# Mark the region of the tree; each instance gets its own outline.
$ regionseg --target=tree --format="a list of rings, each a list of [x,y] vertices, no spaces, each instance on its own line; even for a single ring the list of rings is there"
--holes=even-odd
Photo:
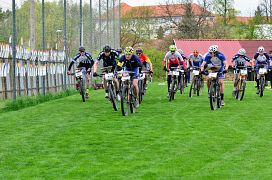
[[[264,16],[265,16],[267,21],[271,22],[272,20],[272,0],[262,0],[260,4],[260,7],[263,12],[264,12]]]
[[[153,10],[147,7],[138,7],[133,9],[133,10],[128,12],[122,17],[121,38],[121,42],[122,46],[132,46],[132,47],[139,43],[144,41],[150,39],[153,31],[152,27],[154,23],[152,22],[151,18],[150,18],[153,12]]]
[[[157,33],[157,38],[159,39],[163,39],[164,35],[164,30],[162,26],[160,26]]]
[[[217,14],[222,17],[223,17],[224,26],[225,25],[227,25],[229,18],[230,20],[231,10],[235,9],[233,7],[234,1],[232,0],[214,0],[214,9]]]

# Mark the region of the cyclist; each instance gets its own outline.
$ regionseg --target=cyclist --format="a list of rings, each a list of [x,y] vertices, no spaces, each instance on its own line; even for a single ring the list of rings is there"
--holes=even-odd
[[[131,71],[135,72],[130,74],[130,75],[132,78],[134,90],[135,102],[135,106],[138,107],[139,107],[138,97],[139,91],[138,85],[139,67],[142,67],[142,63],[138,56],[134,54],[134,49],[131,47],[126,47],[124,51],[125,54],[121,56],[120,61],[119,60],[118,66],[120,66],[124,67],[124,70],[127,71]]]
[[[201,65],[203,61],[203,58],[201,54],[199,54],[199,51],[195,49],[191,55],[190,53],[189,59],[189,63],[190,67],[195,68],[193,67],[198,67],[198,69]]]
[[[171,45],[169,46],[169,50],[166,54],[163,61],[163,69],[168,72],[168,80],[167,78],[168,86],[168,92],[167,97],[169,97],[169,93],[171,81],[172,76],[171,71],[168,71],[172,68],[170,67],[176,67],[180,68],[181,63],[186,70],[186,64],[179,52],[178,53],[177,49],[175,45]],[[180,75],[178,78],[178,82],[180,82]]]
[[[86,68],[87,72],[86,92],[86,96],[88,99],[89,95],[89,89],[90,75],[91,69],[94,64],[93,58],[92,57],[90,53],[85,52],[85,48],[82,46],[78,48],[79,52],[73,59],[70,64],[68,68],[67,74],[70,75],[71,73],[71,69],[74,63],[78,60],[79,60],[79,64],[78,64],[77,68],[84,67]],[[79,87],[79,86],[77,83],[76,86],[77,90]]]
[[[143,65],[143,69],[142,70],[144,71],[149,70],[151,74],[153,71],[153,69],[152,64],[150,60],[143,52],[142,48],[137,48],[136,51],[137,56],[139,57]],[[144,80],[146,84],[146,87],[145,87],[147,90],[148,80],[147,82],[147,77],[145,77],[145,80]]]
[[[255,65],[257,69],[256,68],[257,76],[256,80],[257,84],[257,89],[256,94],[259,94],[259,68],[263,66],[267,66],[269,63],[269,56],[265,51],[264,47],[263,46],[259,46],[261,47],[258,47],[258,52],[254,55],[253,62],[255,62]],[[267,85],[268,75],[268,74],[266,74],[265,76],[266,82]]]
[[[240,70],[246,66],[246,62],[249,62],[251,65],[251,59],[246,56],[246,50],[243,48],[241,48],[238,52],[232,59],[232,63],[235,70],[234,73],[234,83],[233,96],[234,96],[237,89],[237,83],[238,77]]]
[[[204,67],[206,64],[208,68],[213,67],[217,68],[220,70],[217,72],[221,72],[221,74],[219,76],[220,91],[222,103],[221,105],[223,106],[225,105],[224,100],[224,80],[225,76],[224,76],[223,72],[227,72],[228,70],[228,65],[225,58],[224,54],[218,51],[218,47],[217,45],[213,45],[211,46],[210,46],[203,62],[201,65],[201,71],[205,70],[204,69]],[[209,81],[207,81],[207,85],[209,85]]]
[[[185,74],[185,84],[187,88],[187,83],[190,83],[190,73],[189,69],[185,68],[182,66],[183,70],[184,68]],[[186,67],[190,68],[189,67],[189,59],[184,55],[186,54],[184,54],[182,49],[180,49],[176,50],[179,52],[183,59],[186,63]]]
[[[100,60],[102,59],[103,61],[103,67],[113,66],[110,72],[114,73],[116,68],[117,64],[118,53],[114,50],[108,45],[105,45],[102,52],[101,51],[96,59],[94,66],[94,72],[93,76],[98,76],[97,73],[97,68]],[[117,97],[118,101],[120,101],[119,91],[119,87],[118,82],[116,78],[114,78],[113,81],[116,89]],[[107,81],[106,82],[104,75],[103,78],[103,84],[105,88],[105,98],[108,98],[108,94]]]
[[[272,50],[270,50],[269,53],[269,79],[271,88],[272,90]]]
[[[118,58],[119,60],[122,55],[123,51],[121,47],[119,48],[117,48],[116,51],[118,54]]]

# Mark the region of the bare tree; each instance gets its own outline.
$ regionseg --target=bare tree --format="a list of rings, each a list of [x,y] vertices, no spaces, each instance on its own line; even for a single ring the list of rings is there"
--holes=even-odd
[[[214,9],[216,13],[222,17],[223,17],[224,26],[225,25],[227,24],[232,11],[234,8],[233,9],[234,0],[214,0],[213,5],[214,3]]]
[[[271,22],[272,20],[272,0],[262,0],[260,4],[260,8],[261,8],[264,13],[265,11],[265,14],[264,14],[266,18],[266,20]]]
[[[36,35],[35,30],[35,0],[30,0],[30,4],[31,2],[30,7],[30,47],[31,49],[35,49],[36,44],[35,33]]]

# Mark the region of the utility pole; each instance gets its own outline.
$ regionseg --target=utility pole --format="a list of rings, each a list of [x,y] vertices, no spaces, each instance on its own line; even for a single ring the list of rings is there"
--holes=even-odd
[[[101,38],[102,34],[102,26],[101,17],[102,19],[101,14],[101,0],[99,0],[99,50],[102,46],[102,36]]]
[[[82,39],[83,35],[82,37],[83,30],[83,26],[82,13],[82,0],[80,0],[80,46],[83,46],[83,37]]]
[[[66,91],[67,88],[67,77],[66,75],[68,66],[67,51],[67,30],[66,32],[67,28],[67,4],[66,0],[64,0],[64,29],[63,27],[64,31],[64,55],[65,53],[64,58],[65,67],[64,76],[64,87]]]
[[[15,102],[16,98],[16,87],[17,89],[16,82],[16,15],[15,0],[12,0],[12,16],[13,20],[12,35],[12,49],[13,65],[13,99]]]
[[[35,0],[29,0],[30,2],[30,46],[31,50],[33,50],[36,48],[35,33],[36,35],[35,30]]]
[[[42,49],[44,54],[45,48],[45,29],[44,14],[44,0],[42,0]],[[46,94],[45,89],[45,81],[46,75],[43,75],[42,78],[43,94],[44,95]],[[42,66],[45,66],[46,64],[46,62],[42,62]]]
[[[91,52],[93,49],[93,15],[92,4],[92,0],[90,0],[90,46]]]

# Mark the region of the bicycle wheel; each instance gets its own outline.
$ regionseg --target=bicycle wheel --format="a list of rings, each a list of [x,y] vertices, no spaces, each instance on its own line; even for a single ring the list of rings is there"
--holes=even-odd
[[[113,109],[116,111],[118,111],[117,103],[116,98],[116,96],[113,90],[112,84],[109,84],[108,89],[109,94],[109,98],[113,106]]]
[[[183,75],[181,75],[180,84],[179,82],[180,93],[183,94],[184,94],[184,92],[185,80]]]
[[[263,97],[264,93],[264,89],[265,85],[264,82],[265,84],[264,78],[262,75],[259,80],[260,82],[259,83],[260,89],[259,87],[260,91],[260,97]]]
[[[135,108],[136,110],[135,105],[135,98],[133,94],[133,87],[132,85],[129,91],[129,105],[130,111],[131,113],[135,113]]]
[[[80,92],[82,99],[82,100],[84,103],[86,99],[86,95],[85,92],[86,94],[85,85],[84,79],[81,79],[80,84],[80,89],[79,87],[80,91]]]
[[[247,80],[243,79],[242,78],[240,87],[241,89],[241,95],[239,100],[241,100],[239,101],[243,100],[244,95],[246,86],[246,81]]]
[[[241,89],[241,83],[240,79],[237,79],[236,85],[237,84],[235,93],[235,97],[238,101],[240,99]]]
[[[189,93],[189,97],[193,97],[194,94],[195,96],[196,88],[196,78],[194,77],[191,84]]]
[[[217,88],[215,83],[213,82],[210,83],[209,92],[210,106],[211,110],[216,110],[217,108],[217,100],[218,102],[217,97],[218,97],[217,94]]]
[[[169,101],[170,101],[174,100],[176,91],[177,82],[175,78],[173,78],[171,84],[170,83],[170,88]]]
[[[123,85],[121,91],[121,108],[122,114],[123,116],[127,116],[129,113],[129,96],[128,87],[125,85]]]
[[[198,96],[202,95],[204,90],[204,81],[200,76],[198,79],[198,88],[197,86],[198,90]]]

